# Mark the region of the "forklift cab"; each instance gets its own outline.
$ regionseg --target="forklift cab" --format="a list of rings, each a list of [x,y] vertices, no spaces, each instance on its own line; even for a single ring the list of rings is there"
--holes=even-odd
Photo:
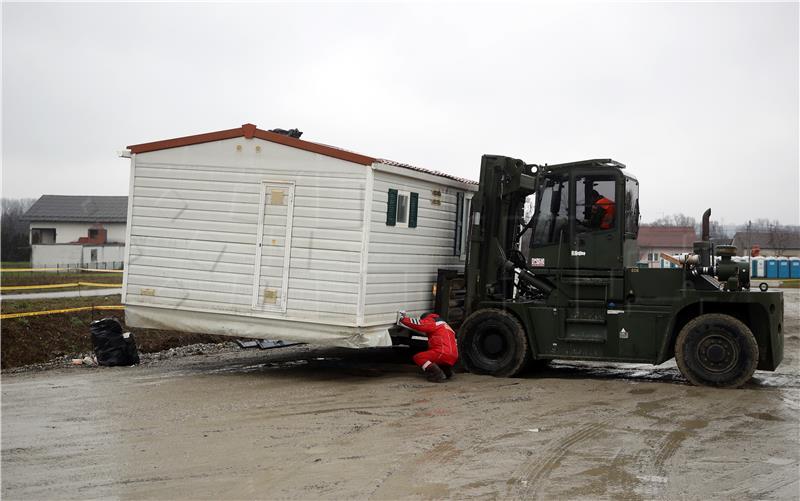
[[[639,211],[638,202],[638,180],[621,172],[625,165],[609,160],[591,160],[582,162],[550,166],[535,196],[535,210],[532,223],[532,233],[527,251],[530,267],[543,269],[537,272],[547,275],[556,270],[617,271],[622,272],[624,268],[634,266],[638,257],[635,242],[638,232]]]

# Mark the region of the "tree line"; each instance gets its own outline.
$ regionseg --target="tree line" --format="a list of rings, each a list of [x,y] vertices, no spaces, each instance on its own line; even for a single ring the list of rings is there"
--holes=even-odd
[[[800,231],[800,227],[782,224],[777,220],[772,220],[765,218],[759,218],[743,224],[725,227],[720,221],[710,220],[710,239],[720,242],[732,240],[736,232],[744,232],[748,234],[765,234],[770,247],[780,254],[785,250],[792,240]],[[693,227],[699,234],[701,226],[694,217],[688,216],[680,213],[660,217],[654,221],[646,224],[650,226],[673,227]]]
[[[5,261],[30,261],[29,228],[28,222],[22,220],[23,214],[32,206],[36,199],[31,198],[13,199],[3,197],[0,201],[0,260]]]

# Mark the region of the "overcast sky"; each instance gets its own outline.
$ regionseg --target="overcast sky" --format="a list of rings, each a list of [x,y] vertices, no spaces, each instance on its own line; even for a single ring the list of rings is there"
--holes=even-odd
[[[127,195],[129,162],[116,156],[127,145],[236,127],[251,121],[261,128],[300,128],[306,139],[476,179],[482,153],[516,156],[530,163],[553,163],[608,156],[624,163],[640,180],[643,221],[680,211],[699,219],[703,209],[713,207],[713,218],[730,225],[761,217],[799,224],[798,4],[649,4],[395,3],[291,3],[257,4],[3,4],[2,196],[35,198],[43,194]]]

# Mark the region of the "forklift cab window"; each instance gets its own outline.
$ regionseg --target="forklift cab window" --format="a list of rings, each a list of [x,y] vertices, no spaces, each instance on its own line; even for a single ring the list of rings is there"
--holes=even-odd
[[[555,177],[546,179],[543,185],[537,194],[537,205],[530,247],[559,243],[567,240],[567,233],[569,224],[569,207],[568,178]]]
[[[638,234],[639,224],[639,206],[638,202],[639,184],[637,180],[626,176],[625,209],[625,237],[631,239],[636,239]]]
[[[575,215],[577,222],[577,231],[582,232],[588,232],[610,230],[615,227],[616,216],[615,189],[616,184],[613,177],[605,176],[577,176],[576,181],[576,200]]]

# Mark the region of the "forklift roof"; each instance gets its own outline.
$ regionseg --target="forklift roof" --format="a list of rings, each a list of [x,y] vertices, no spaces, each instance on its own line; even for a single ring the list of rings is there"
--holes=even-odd
[[[579,167],[614,167],[624,169],[625,165],[612,159],[591,159],[559,164],[547,165],[548,168]]]

